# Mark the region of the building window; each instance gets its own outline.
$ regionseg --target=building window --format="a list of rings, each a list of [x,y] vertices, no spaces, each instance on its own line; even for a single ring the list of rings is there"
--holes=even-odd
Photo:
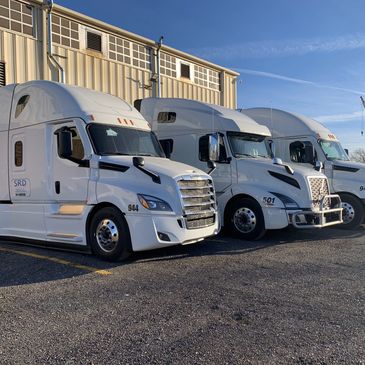
[[[53,42],[64,46],[78,49],[80,48],[79,35],[79,25],[75,22],[62,17],[56,16],[52,16],[52,36]]]
[[[109,35],[109,58],[116,61],[125,63],[130,64],[131,62],[131,42],[122,38]]]
[[[133,43],[133,55],[132,53],[133,59],[133,66],[138,67],[145,69],[150,69],[151,67],[151,52],[150,48],[147,47],[139,44]]]
[[[180,77],[186,78],[190,79],[190,65],[182,63],[180,65]]]
[[[92,50],[99,52],[102,52],[102,36],[99,34],[93,32],[87,31],[86,36],[87,34],[87,40],[86,38],[87,44],[86,48]]]
[[[21,167],[23,164],[23,144],[21,141],[17,141],[14,146],[15,150],[15,155],[14,153],[15,159],[15,166],[17,167]]]
[[[7,85],[6,84],[5,68],[5,64],[4,62],[0,62],[0,87],[3,86]]]
[[[27,35],[34,36],[33,23],[33,7],[27,4],[24,4],[16,0],[0,0],[0,27],[23,33]]]
[[[208,87],[208,70],[205,68],[204,67],[195,65],[194,72],[194,82],[199,85],[201,86]]]
[[[219,90],[220,86],[219,79],[219,73],[216,71],[202,67],[202,66],[195,65],[194,70],[194,82],[198,85],[210,88],[215,90]]]
[[[208,71],[209,81],[209,88],[217,90],[220,90],[220,83],[219,76],[219,72],[212,70],[209,69]]]
[[[176,78],[177,75],[176,70],[176,58],[162,52],[160,54],[160,73],[163,75],[170,76]]]

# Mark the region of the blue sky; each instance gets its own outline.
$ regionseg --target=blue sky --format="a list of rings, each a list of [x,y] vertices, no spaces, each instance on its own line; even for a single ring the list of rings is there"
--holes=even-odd
[[[181,1],[111,0],[103,2],[93,1],[55,0],[59,4],[152,39],[158,39],[162,34],[167,45],[196,55],[226,67],[234,69],[241,73],[238,89],[238,107],[266,106],[288,110],[314,117],[328,126],[341,140],[344,146],[352,150],[359,147],[365,148],[365,136],[361,137],[365,116],[358,96],[365,95],[365,0],[249,0],[213,1],[189,0]]]

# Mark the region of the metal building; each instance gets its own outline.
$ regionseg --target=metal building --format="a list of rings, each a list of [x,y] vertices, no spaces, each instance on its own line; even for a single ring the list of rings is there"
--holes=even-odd
[[[154,96],[186,98],[236,108],[236,82],[238,73],[203,60],[188,54],[113,26],[52,3],[52,1],[30,0],[0,0],[0,86],[14,82],[19,83],[36,79],[43,79],[59,81],[90,88],[116,95],[132,103],[136,99]]]

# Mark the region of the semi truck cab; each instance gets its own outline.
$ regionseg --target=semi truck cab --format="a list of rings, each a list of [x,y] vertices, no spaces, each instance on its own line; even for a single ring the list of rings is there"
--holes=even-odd
[[[190,100],[161,98],[149,98],[135,101],[135,105],[152,125],[152,129],[157,133],[161,143],[173,160],[184,162],[203,169],[210,158],[209,148],[213,145],[216,151],[216,168],[210,172],[215,185],[222,224],[231,232],[245,239],[258,239],[269,229],[281,229],[291,224],[298,228],[324,227],[342,222],[339,196],[329,194],[328,180],[322,173],[300,166],[294,169],[278,159],[272,159],[268,140],[271,135],[267,127],[260,125],[236,111],[218,106]]]
[[[213,183],[211,177],[199,169],[167,159],[148,123],[134,108],[120,98],[87,89],[45,81],[33,81],[20,85],[10,85],[0,89],[0,237],[25,242],[47,244],[51,246],[81,250],[89,250],[103,258],[111,260],[124,259],[132,252],[160,248],[172,245],[194,243],[218,232],[218,221]]]
[[[331,192],[341,197],[343,210],[343,223],[340,227],[351,229],[360,226],[365,220],[365,164],[351,161],[348,155],[337,138],[330,130],[320,123],[305,116],[277,109],[263,108],[242,109],[243,113],[259,123],[267,126],[272,133],[272,139],[276,156],[287,162],[303,165],[313,169],[319,166],[323,167],[323,171],[329,181]]]

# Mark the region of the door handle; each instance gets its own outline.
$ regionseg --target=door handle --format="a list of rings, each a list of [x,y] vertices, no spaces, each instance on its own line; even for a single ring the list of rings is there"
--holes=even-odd
[[[55,190],[56,194],[60,194],[60,181],[56,181],[55,184]]]

